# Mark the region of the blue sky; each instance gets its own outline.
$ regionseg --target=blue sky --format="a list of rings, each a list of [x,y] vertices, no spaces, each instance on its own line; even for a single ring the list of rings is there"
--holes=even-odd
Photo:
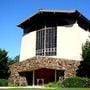
[[[0,48],[4,49],[8,51],[8,55],[12,58],[19,54],[20,52],[20,48],[22,35],[23,33],[21,29],[16,26],[19,22],[24,21],[22,20],[30,16],[34,13],[38,11],[38,9],[54,9],[67,10],[71,10],[76,9],[78,10],[85,16],[89,19],[90,19],[90,0],[0,0]]]

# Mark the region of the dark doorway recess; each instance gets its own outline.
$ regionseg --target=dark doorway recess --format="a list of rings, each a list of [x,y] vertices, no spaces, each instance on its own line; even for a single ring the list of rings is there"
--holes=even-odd
[[[21,72],[19,73],[21,77],[22,76],[26,78],[27,82],[28,85],[32,85],[33,83],[33,72]]]
[[[64,70],[56,70],[56,81],[60,80],[61,82],[64,78]]]
[[[44,85],[45,83],[54,82],[55,78],[55,70],[51,69],[41,68],[43,69],[39,69],[35,71],[35,84],[37,84],[37,80],[39,79],[43,80],[42,79],[44,80]],[[41,81],[40,82],[41,84]]]
[[[33,83],[33,72],[26,72],[26,78],[28,85],[32,85]]]

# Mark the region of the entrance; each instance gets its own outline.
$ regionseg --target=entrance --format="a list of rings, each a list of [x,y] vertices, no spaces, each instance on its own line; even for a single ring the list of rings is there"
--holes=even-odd
[[[25,77],[28,85],[42,85],[50,82],[54,82],[60,80],[61,82],[64,78],[64,70],[58,70],[52,69],[42,68],[34,71],[27,72],[23,72],[19,74],[24,77]]]
[[[26,81],[28,85],[32,85],[33,81],[33,72],[21,72],[18,74],[22,77],[26,78]],[[22,83],[23,83],[23,82],[22,81]]]
[[[55,70],[51,69],[41,68],[43,69],[39,69],[35,71],[35,84],[45,84],[49,82],[54,82],[55,78],[55,74],[54,76]]]
[[[25,76],[26,76],[26,78],[28,85],[32,85],[33,81],[33,72],[27,72]]]
[[[64,78],[64,70],[56,70],[56,81],[62,81]]]

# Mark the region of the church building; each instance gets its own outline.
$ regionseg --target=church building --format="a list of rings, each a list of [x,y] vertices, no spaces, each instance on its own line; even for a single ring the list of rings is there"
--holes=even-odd
[[[60,10],[39,10],[38,12],[33,15],[22,22],[18,24],[18,27],[22,28],[23,32],[22,41],[21,43],[20,58],[19,62],[16,63],[10,66],[10,69],[11,73],[9,79],[9,81],[15,84],[20,85],[40,85],[45,84],[51,82],[55,82],[59,80],[62,80],[66,78],[71,77],[76,75],[76,70],[77,70],[81,60],[82,60],[81,53],[82,55],[82,44],[84,44],[89,37],[90,35],[90,21],[78,11],[76,10],[70,10],[66,11]]]

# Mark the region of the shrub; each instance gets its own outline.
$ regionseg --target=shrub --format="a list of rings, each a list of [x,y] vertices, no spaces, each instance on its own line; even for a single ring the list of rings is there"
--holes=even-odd
[[[61,83],[59,81],[57,82],[51,82],[45,85],[47,87],[61,87]]]
[[[86,79],[85,87],[88,88],[90,88],[90,79]]]
[[[0,86],[8,86],[8,80],[4,79],[0,79]]]
[[[76,72],[77,76],[82,77],[86,77],[90,78],[90,67],[89,69],[90,65],[90,40],[89,41],[88,39],[84,45],[82,45],[82,56],[83,60],[81,61],[77,71],[76,70],[77,74]],[[90,38],[90,37],[89,35],[89,40]]]
[[[79,88],[90,87],[90,80],[85,78],[75,77],[71,77],[73,78],[68,78],[63,81],[62,84],[63,87],[67,87],[68,88],[73,87],[76,88],[74,87]]]

